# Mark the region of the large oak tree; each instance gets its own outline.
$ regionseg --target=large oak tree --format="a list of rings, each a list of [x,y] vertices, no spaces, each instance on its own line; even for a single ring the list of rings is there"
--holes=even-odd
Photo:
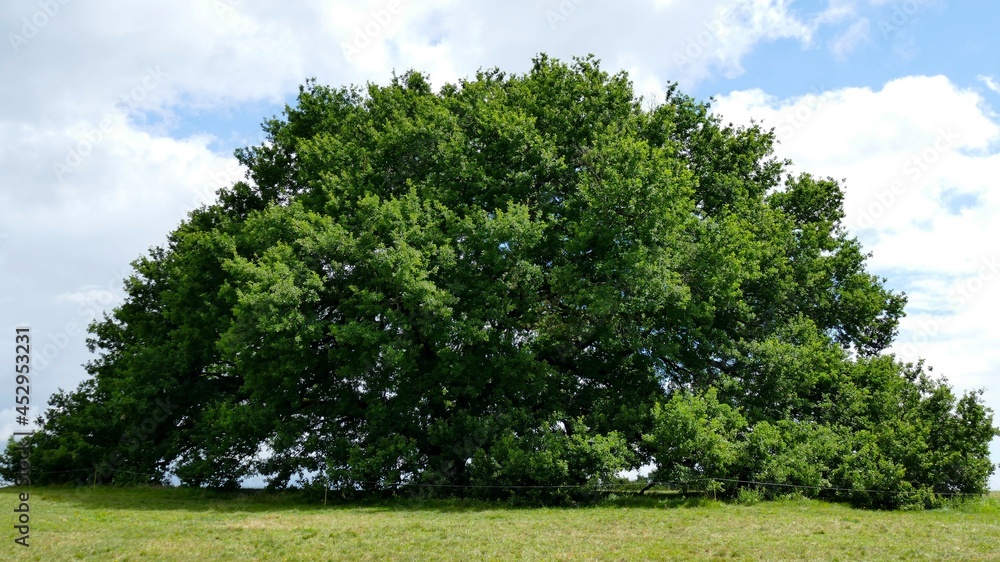
[[[591,57],[565,64],[541,55],[526,75],[487,71],[434,92],[422,73],[396,75],[388,86],[336,89],[308,82],[282,118],[265,121],[266,142],[235,153],[249,171],[246,180],[220,191],[218,203],[195,210],[169,237],[168,243],[135,262],[124,303],[92,327],[90,378],[75,391],[56,394],[32,445],[36,483],[89,478],[93,470],[101,481],[157,481],[174,474],[187,484],[231,487],[248,475],[263,474],[276,487],[311,479],[350,489],[390,489],[405,483],[490,486],[572,485],[607,480],[621,470],[653,463],[656,477],[692,485],[713,478],[810,486],[868,504],[932,503],[936,493],[982,493],[992,470],[987,446],[996,431],[977,394],[955,397],[946,383],[883,353],[894,338],[906,300],[865,269],[866,253],[843,227],[842,186],[836,181],[786,173],[787,164],[773,157],[774,134],[759,127],[726,127],[702,104],[670,88],[663,103],[651,107],[635,96],[626,74],[607,75]]]

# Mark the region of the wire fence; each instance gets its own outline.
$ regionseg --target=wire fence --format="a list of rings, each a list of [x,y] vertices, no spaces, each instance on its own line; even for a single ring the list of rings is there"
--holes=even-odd
[[[445,483],[403,482],[387,484],[379,481],[351,480],[354,485],[369,485],[388,489],[411,488],[447,489],[514,490],[577,490],[598,493],[634,494],[641,495],[656,487],[697,492],[712,492],[707,489],[693,489],[696,485],[711,482],[734,484],[742,486],[771,487],[798,491],[805,490],[820,492],[831,492],[877,494],[901,494],[916,490],[893,490],[809,485],[714,477],[703,477],[679,481],[623,481],[617,485],[569,484],[552,485],[538,484],[459,484]],[[94,474],[93,483],[97,483],[97,469],[82,468],[59,471],[40,472],[37,476],[76,473]],[[115,468],[114,473],[122,473],[162,480],[169,478],[169,474],[141,472]],[[944,497],[980,497],[984,494],[956,492],[933,492],[934,495]],[[357,489],[345,487],[331,487],[327,484],[326,489],[332,491],[346,491]],[[211,480],[210,478],[185,478],[186,481],[203,482]]]

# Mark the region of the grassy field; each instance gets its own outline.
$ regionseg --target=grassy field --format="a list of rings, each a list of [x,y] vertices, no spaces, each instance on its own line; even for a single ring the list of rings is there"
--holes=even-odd
[[[582,508],[512,508],[494,504],[452,501],[396,501],[367,506],[322,506],[293,497],[267,496],[222,496],[186,489],[38,488],[30,490],[30,548],[15,545],[16,489],[0,489],[5,560],[465,560],[927,560],[1000,560],[1000,494],[954,507],[924,512],[876,512],[811,500],[789,500],[745,506],[704,500],[622,499]]]

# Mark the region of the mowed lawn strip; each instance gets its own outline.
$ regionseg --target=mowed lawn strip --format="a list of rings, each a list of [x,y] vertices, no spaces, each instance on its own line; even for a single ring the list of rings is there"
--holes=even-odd
[[[922,512],[867,511],[815,500],[786,500],[746,506],[705,500],[649,499],[608,500],[597,506],[556,508],[515,508],[481,502],[400,500],[365,506],[319,505],[296,496],[264,495],[222,495],[182,489],[53,488],[31,489],[30,549],[14,545],[14,512],[17,489],[0,490],[0,507],[7,515],[4,552],[13,560],[643,560],[647,559],[762,560],[1000,560],[1000,494],[954,507]]]

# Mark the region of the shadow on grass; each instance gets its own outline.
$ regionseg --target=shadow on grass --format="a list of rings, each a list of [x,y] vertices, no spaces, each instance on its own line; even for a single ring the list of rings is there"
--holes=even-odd
[[[32,499],[70,504],[82,509],[107,510],[131,510],[248,513],[297,511],[311,513],[327,510],[363,510],[379,512],[412,512],[471,513],[502,510],[571,509],[610,508],[633,509],[682,509],[719,507],[724,503],[700,494],[683,494],[671,491],[651,491],[645,495],[629,494],[610,494],[585,501],[553,503],[523,500],[490,500],[459,498],[427,498],[407,496],[342,498],[336,491],[331,491],[324,506],[322,494],[297,490],[280,492],[246,489],[226,491],[179,487],[73,487],[54,486],[30,489]],[[1000,494],[995,493],[983,498],[949,502],[941,507],[972,514],[1000,514]],[[0,495],[20,493],[20,488],[0,489]]]
[[[504,500],[491,500],[460,498],[425,498],[408,496],[386,497],[363,497],[343,498],[336,491],[331,491],[324,506],[322,495],[297,490],[280,492],[249,489],[226,491],[179,487],[117,487],[113,486],[85,487],[51,486],[30,489],[32,499],[70,504],[83,509],[146,510],[158,511],[177,510],[196,512],[271,512],[294,511],[311,512],[329,510],[360,509],[378,511],[480,512],[502,510],[617,508],[641,509],[696,508],[719,504],[713,500],[699,495],[662,491],[640,496],[634,494],[620,495],[612,494],[583,501],[550,503],[520,499]],[[21,490],[12,488],[0,490],[0,494],[15,494]]]
[[[145,510],[158,511],[178,510],[196,512],[268,512],[322,509],[322,503],[311,502],[296,492],[283,493],[258,490],[218,491],[204,489],[177,487],[130,487],[102,486],[96,487],[50,486],[31,488],[31,495],[34,500],[48,501],[71,504],[83,509]]]

